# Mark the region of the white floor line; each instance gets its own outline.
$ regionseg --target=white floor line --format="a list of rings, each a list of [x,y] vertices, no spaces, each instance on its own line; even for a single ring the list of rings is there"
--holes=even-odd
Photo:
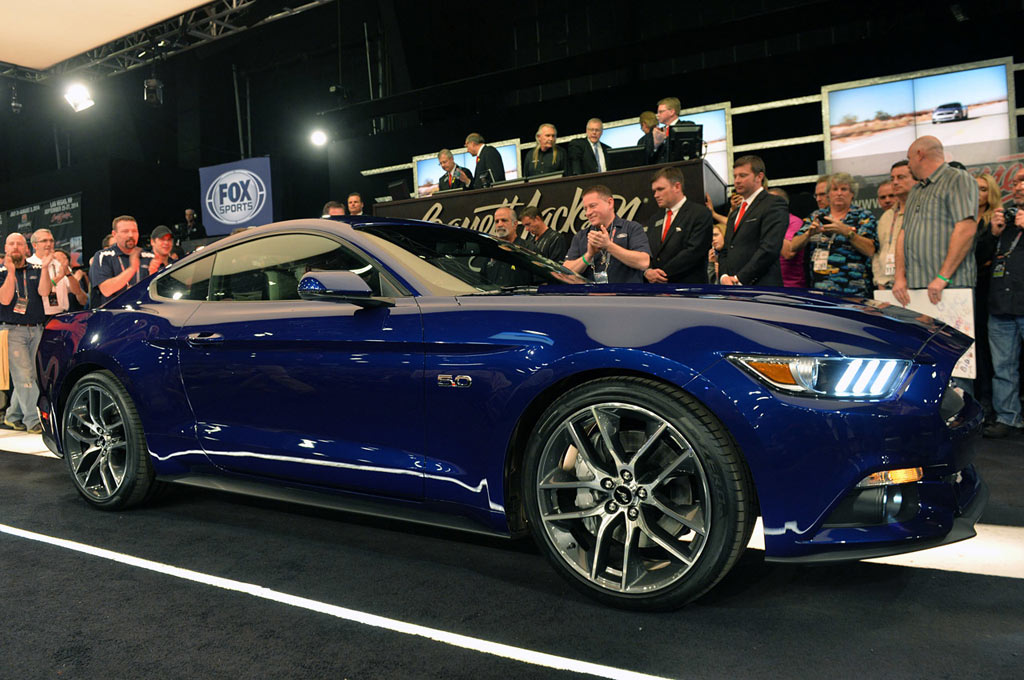
[[[283,593],[257,585],[214,576],[79,543],[0,524],[0,532],[21,538],[36,541],[131,566],[202,584],[247,594],[255,597],[325,614],[356,623],[425,638],[449,645],[534,665],[606,678],[628,680],[666,680],[660,677],[502,644],[392,619]]]
[[[1011,578],[1024,578],[1024,528],[1011,526],[980,524],[974,526],[978,536],[959,542],[935,548],[865,561],[876,563]],[[759,518],[748,547],[764,551],[764,538],[762,524]]]

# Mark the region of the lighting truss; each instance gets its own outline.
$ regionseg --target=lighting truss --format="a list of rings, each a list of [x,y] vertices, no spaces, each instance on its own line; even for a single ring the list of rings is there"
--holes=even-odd
[[[333,0],[311,0],[295,8],[286,7],[279,12],[253,20],[248,11],[259,0],[218,0],[95,48],[44,70],[36,70],[0,61],[0,75],[32,82],[40,82],[54,77],[74,75],[83,79],[92,80],[113,76],[250,29],[315,8]]]

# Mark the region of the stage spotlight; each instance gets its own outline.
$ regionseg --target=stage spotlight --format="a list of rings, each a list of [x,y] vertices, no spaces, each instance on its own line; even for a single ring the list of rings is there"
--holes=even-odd
[[[65,92],[64,97],[75,112],[79,112],[93,106],[94,102],[87,88],[82,83],[74,83],[69,86]]]
[[[157,107],[162,106],[163,100],[163,82],[154,77],[144,80],[144,102],[152,106]]]
[[[16,85],[12,84],[10,87],[11,98],[10,99],[10,106],[12,113],[16,115],[20,113],[22,109],[22,105],[18,99]]]
[[[316,146],[323,146],[327,143],[328,139],[327,133],[322,130],[318,129],[311,134],[310,139],[312,143]]]

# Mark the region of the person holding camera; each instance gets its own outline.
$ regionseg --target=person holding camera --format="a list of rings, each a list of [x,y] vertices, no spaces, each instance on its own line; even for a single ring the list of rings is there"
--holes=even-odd
[[[1024,337],[1024,246],[1021,242],[1024,231],[1024,209],[1013,207],[997,208],[992,215],[990,231],[995,240],[992,244],[989,296],[988,333],[993,365],[992,398],[995,421],[984,428],[984,437],[1001,438],[1021,432],[1024,426],[1019,395],[1020,385],[1019,364],[1021,344]],[[1024,187],[1024,170],[1015,175],[1014,190]]]

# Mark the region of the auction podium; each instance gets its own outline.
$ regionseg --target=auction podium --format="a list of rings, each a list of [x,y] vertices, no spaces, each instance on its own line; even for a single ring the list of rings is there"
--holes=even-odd
[[[531,181],[516,180],[485,189],[449,192],[414,199],[376,203],[373,207],[373,215],[378,216],[423,220],[461,226],[489,233],[493,222],[493,213],[498,207],[509,206],[517,210],[528,205],[539,209],[549,228],[574,233],[588,223],[582,209],[582,194],[588,187],[598,184],[607,186],[616,198],[616,213],[621,217],[646,225],[658,210],[651,191],[651,177],[659,168],[676,167],[683,173],[686,198],[704,205],[706,191],[715,206],[726,203],[726,184],[705,160],[698,160],[639,167],[592,174]]]

